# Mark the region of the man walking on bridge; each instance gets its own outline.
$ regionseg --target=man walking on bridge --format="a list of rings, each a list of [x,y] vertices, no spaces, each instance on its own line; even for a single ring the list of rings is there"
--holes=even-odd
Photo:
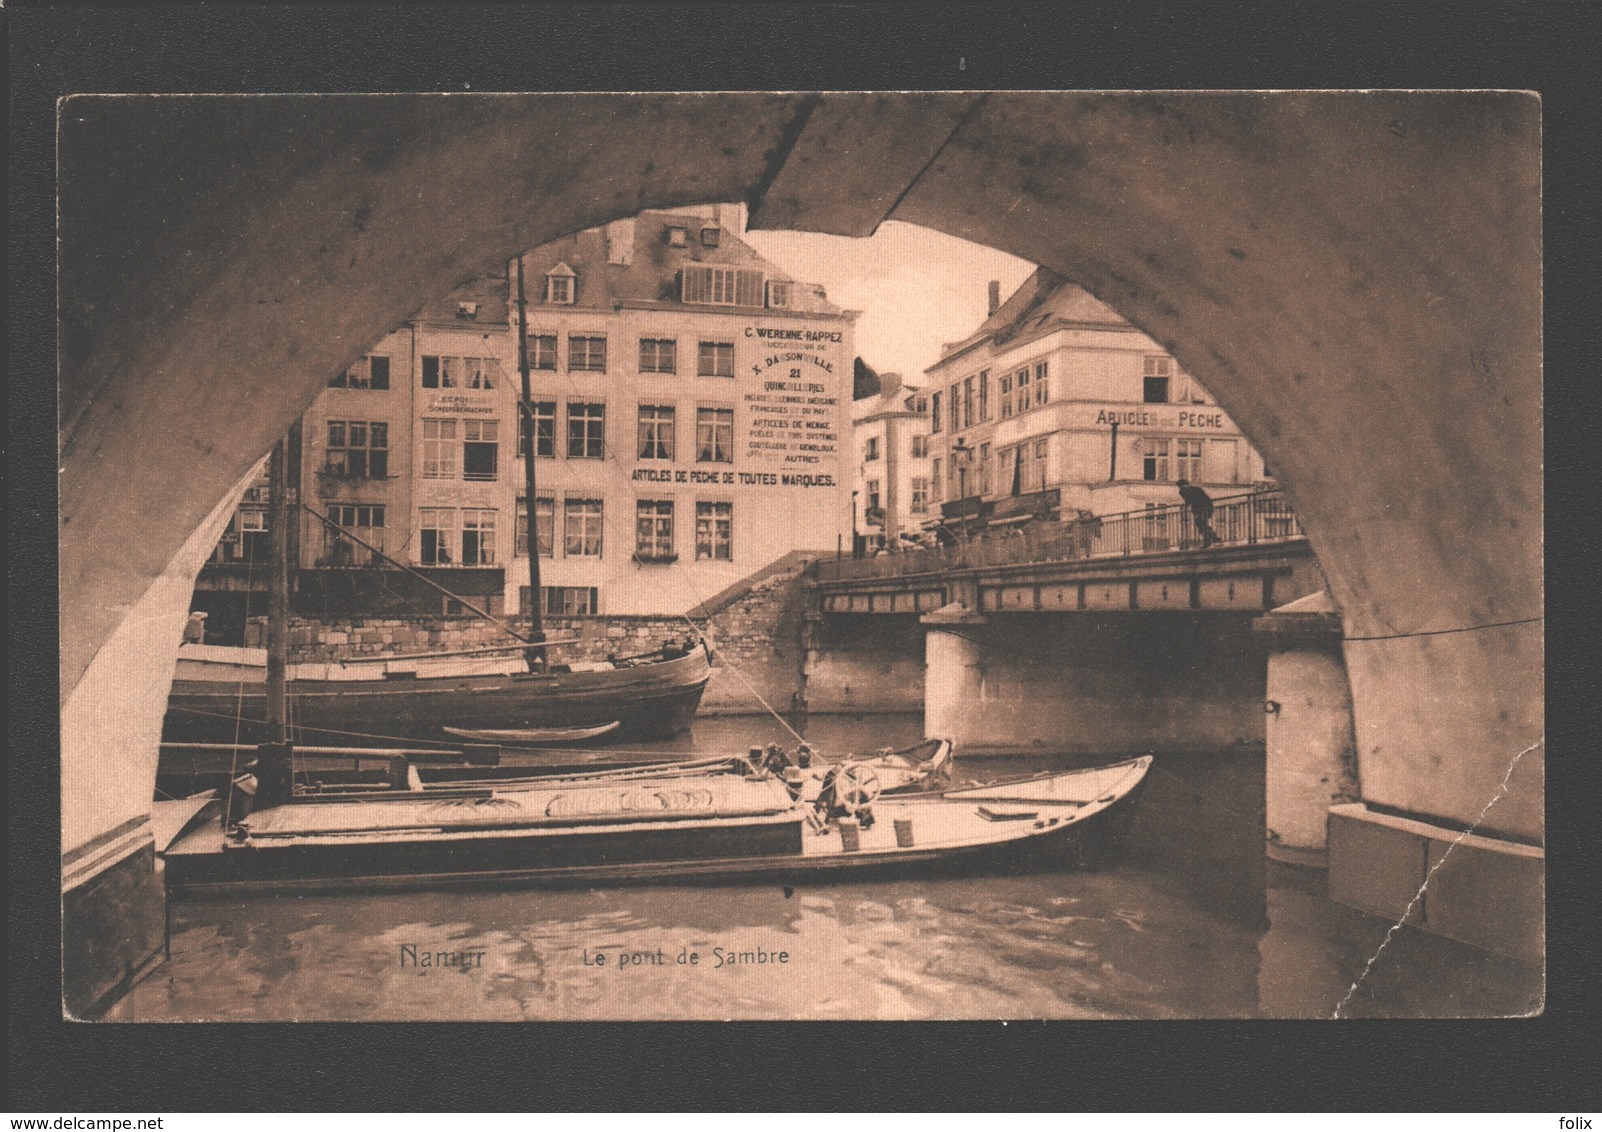
[[[1191,485],[1187,479],[1180,478],[1176,485],[1181,496],[1190,509],[1196,528],[1202,537],[1204,549],[1221,541],[1210,522],[1215,507],[1208,495],[1200,486]]]

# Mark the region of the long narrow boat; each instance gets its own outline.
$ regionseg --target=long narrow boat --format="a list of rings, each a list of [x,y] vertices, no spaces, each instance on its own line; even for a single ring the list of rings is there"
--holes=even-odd
[[[1112,858],[1125,839],[1151,759],[1146,757],[1109,766],[930,794],[855,800],[846,813],[823,817],[780,778],[769,775],[694,777],[608,783],[581,780],[441,792],[417,789],[362,798],[302,796],[224,827],[201,808],[161,852],[170,889],[197,894],[250,890],[402,889],[470,885],[579,885],[770,878],[784,880],[862,872],[926,871],[935,867],[1016,870],[1044,865],[1092,866]]]
[[[446,726],[470,732],[605,728],[607,740],[668,738],[689,728],[711,675],[711,653],[703,641],[690,650],[671,649],[655,656],[611,662],[553,664],[532,673],[522,656],[453,656],[287,665],[288,715],[299,734],[307,743],[355,743],[447,740]],[[169,742],[255,743],[267,740],[266,650],[189,644],[181,648],[162,736]]]

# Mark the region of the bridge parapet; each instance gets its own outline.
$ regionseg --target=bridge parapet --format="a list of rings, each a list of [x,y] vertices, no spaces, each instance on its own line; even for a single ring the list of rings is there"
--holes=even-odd
[[[1249,546],[1306,539],[1298,520],[1279,488],[1270,488],[1219,498],[1205,523],[1185,504],[1155,506],[1136,511],[1055,521],[1031,520],[1005,531],[995,531],[970,539],[959,539],[937,546],[882,553],[873,557],[819,561],[814,577],[821,583],[940,574],[991,567],[1151,555],[1221,546]]]
[[[1037,523],[944,547],[816,563],[813,581],[819,610],[824,613],[925,613],[955,601],[980,613],[1142,610],[1263,610],[1323,588],[1323,580],[1301,528],[1276,489],[1217,500],[1210,525],[1215,538],[1208,538],[1189,509],[1179,506],[1062,522]]]

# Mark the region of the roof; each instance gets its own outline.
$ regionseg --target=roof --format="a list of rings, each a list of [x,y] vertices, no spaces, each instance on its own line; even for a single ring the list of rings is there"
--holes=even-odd
[[[509,324],[508,283],[503,273],[498,275],[476,277],[437,300],[426,305],[413,317],[413,321],[441,323],[458,321],[468,326],[476,324],[505,326]]]
[[[1021,337],[1034,337],[1062,327],[1104,327],[1110,329],[1135,329],[1129,321],[1085,290],[1044,267],[1040,267],[969,336],[959,341],[945,344],[940,361],[924,372],[939,368],[949,358],[988,341],[996,348]]]
[[[845,313],[826,299],[821,288],[797,281],[711,218],[689,212],[647,211],[628,221],[576,233],[529,251],[524,258],[526,298],[531,309],[558,304],[545,304],[545,276],[564,264],[577,274],[573,303],[558,305],[563,309],[609,311],[622,303],[679,302],[678,273],[685,263],[701,263],[758,270],[769,280],[795,282],[789,310],[826,314]],[[628,263],[612,263],[608,253],[608,240],[629,240]],[[683,247],[670,244],[669,228],[683,227],[688,235]],[[702,240],[702,229],[718,229],[715,246],[707,246]]]

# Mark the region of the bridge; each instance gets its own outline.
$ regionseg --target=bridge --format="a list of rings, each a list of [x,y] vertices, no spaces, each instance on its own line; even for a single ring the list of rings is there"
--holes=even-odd
[[[1219,498],[1209,524],[1216,541],[1205,539],[1188,507],[1175,505],[1063,522],[1028,521],[1004,531],[933,548],[819,562],[812,569],[816,609],[823,614],[924,614],[955,604],[975,613],[1088,612],[1183,610],[1266,611],[1325,587],[1309,543],[1286,499],[1276,487]]]

